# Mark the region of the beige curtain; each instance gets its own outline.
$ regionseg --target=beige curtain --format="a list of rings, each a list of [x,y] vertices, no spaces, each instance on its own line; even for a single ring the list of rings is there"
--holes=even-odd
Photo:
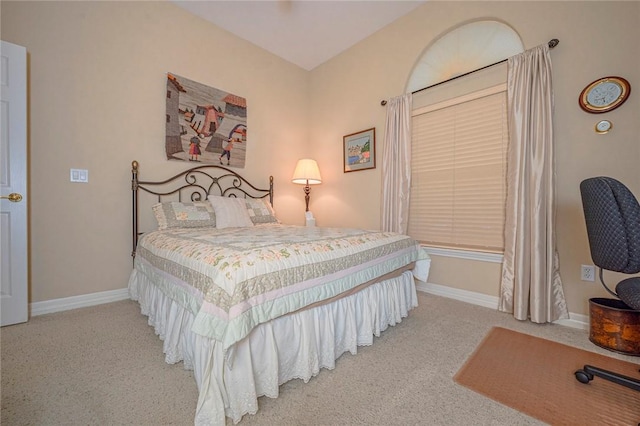
[[[382,230],[396,232],[404,234],[407,232],[411,175],[411,123],[412,93],[403,95],[388,100],[385,128],[382,162]]]
[[[499,309],[513,314],[516,319],[542,323],[569,317],[559,271],[555,227],[555,178],[554,163],[552,70],[548,45],[544,44],[508,59],[508,110],[509,136],[504,260],[502,274]]]

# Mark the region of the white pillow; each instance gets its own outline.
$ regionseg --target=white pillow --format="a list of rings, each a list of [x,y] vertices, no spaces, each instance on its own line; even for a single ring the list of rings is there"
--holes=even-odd
[[[254,225],[249,216],[246,204],[244,199],[240,198],[216,196],[209,196],[209,200],[214,210],[216,218],[216,228],[221,229],[232,227],[252,227]]]

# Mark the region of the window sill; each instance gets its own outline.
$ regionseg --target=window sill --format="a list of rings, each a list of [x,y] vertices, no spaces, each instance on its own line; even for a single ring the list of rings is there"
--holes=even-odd
[[[466,250],[435,247],[423,245],[422,247],[426,250],[429,255],[447,257],[495,263],[503,263],[503,254]]]

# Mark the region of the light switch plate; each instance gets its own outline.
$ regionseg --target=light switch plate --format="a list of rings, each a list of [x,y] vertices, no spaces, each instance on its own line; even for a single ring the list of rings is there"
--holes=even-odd
[[[70,169],[70,182],[88,183],[88,170],[84,169]]]

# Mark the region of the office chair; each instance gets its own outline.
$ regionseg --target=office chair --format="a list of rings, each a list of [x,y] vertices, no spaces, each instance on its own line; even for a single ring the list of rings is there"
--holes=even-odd
[[[608,177],[596,177],[584,180],[580,185],[581,194],[592,260],[599,269],[600,281],[607,291],[621,301],[613,300],[611,304],[619,311],[640,316],[640,277],[632,277],[619,282],[613,292],[605,283],[603,277],[603,269],[628,274],[640,273],[640,206],[637,200],[627,187],[615,179]],[[575,372],[576,379],[583,383],[587,383],[597,376],[635,390],[640,391],[640,380],[585,364],[584,368]],[[640,325],[634,341],[640,348]],[[606,301],[611,299],[590,299],[600,301]],[[639,351],[630,355],[640,355]]]

